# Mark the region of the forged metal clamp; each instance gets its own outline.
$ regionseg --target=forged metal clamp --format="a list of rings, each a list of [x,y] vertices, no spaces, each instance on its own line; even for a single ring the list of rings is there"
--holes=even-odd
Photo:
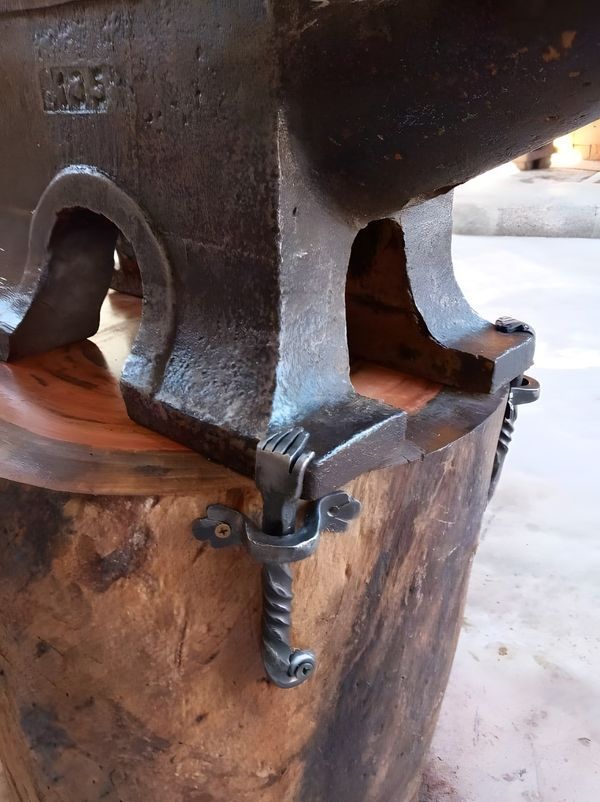
[[[511,383],[504,416],[494,459],[492,473],[488,495],[488,500],[492,498],[497,486],[512,439],[518,412],[518,406],[536,401],[540,394],[540,386],[538,381],[528,376],[520,376]]]
[[[261,528],[240,512],[222,505],[209,505],[205,518],[197,519],[192,525],[193,534],[198,540],[207,541],[216,549],[241,544],[255,560],[263,565],[263,622],[262,626],[263,660],[268,677],[275,684],[283,688],[296,687],[312,675],[316,666],[316,656],[310,651],[293,649],[290,644],[291,612],[293,602],[291,563],[308,557],[316,550],[322,531],[343,532],[360,511],[360,503],[343,490],[329,494],[310,505],[300,527],[296,529],[296,520],[306,468],[315,455],[307,449],[309,434],[301,428],[294,428],[270,436],[258,443],[256,455],[256,482],[263,498],[263,519]]]
[[[512,439],[519,406],[537,401],[540,395],[540,386],[538,381],[529,376],[524,375],[518,377],[511,382],[503,421],[495,454],[488,496],[488,500],[492,498],[497,486]],[[511,317],[502,317],[497,320],[495,325],[497,330],[504,333],[524,332],[534,334],[533,330],[529,324]]]

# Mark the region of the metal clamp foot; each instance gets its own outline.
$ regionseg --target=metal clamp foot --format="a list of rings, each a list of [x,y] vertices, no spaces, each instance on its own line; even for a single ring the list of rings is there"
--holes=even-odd
[[[331,493],[310,505],[300,528],[295,527],[306,468],[315,454],[307,448],[309,434],[301,428],[294,428],[268,437],[258,444],[256,456],[256,481],[263,497],[263,518],[261,529],[239,511],[220,505],[208,506],[206,518],[197,519],[191,527],[197,540],[207,541],[216,548],[242,544],[255,560],[263,564],[263,660],[268,677],[275,684],[283,688],[295,687],[310,677],[316,666],[316,656],[310,651],[294,649],[290,644],[291,616],[293,597],[293,581],[290,563],[306,558],[315,551],[322,531],[343,532],[360,511],[360,503],[344,491]]]

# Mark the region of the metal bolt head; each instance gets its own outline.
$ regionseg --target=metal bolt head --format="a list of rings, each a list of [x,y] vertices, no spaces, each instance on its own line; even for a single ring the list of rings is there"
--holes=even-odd
[[[299,679],[304,678],[308,678],[313,672],[315,667],[313,663],[309,662],[305,662],[299,666],[295,669],[294,676]]]
[[[220,539],[224,539],[228,538],[231,534],[231,528],[228,523],[220,522],[215,528],[215,535]]]
[[[303,650],[296,650],[290,657],[290,664],[288,674],[296,679],[298,684],[308,679],[314,673],[316,666],[316,660],[315,656],[312,652]]]
[[[509,316],[504,316],[496,319],[495,326],[496,330],[503,333],[527,333],[533,335],[535,334],[534,330],[529,324]]]

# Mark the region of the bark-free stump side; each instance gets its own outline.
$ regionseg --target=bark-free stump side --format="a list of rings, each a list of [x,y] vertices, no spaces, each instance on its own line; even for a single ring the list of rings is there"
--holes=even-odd
[[[136,326],[139,301],[109,294],[99,334],[89,341],[0,367],[0,649],[0,753],[14,802],[412,802],[453,656],[470,565],[487,491],[504,399],[480,396],[457,412],[458,396],[429,383],[363,363],[352,376],[358,389],[410,411],[409,435],[426,452],[448,445],[417,462],[364,476],[348,489],[364,503],[361,517],[346,535],[324,534],[316,555],[296,567],[293,644],[315,649],[320,663],[314,677],[296,690],[281,690],[267,683],[260,657],[261,571],[240,549],[213,550],[193,539],[190,526],[210,503],[221,502],[258,516],[260,502],[253,483],[128,420],[118,388],[119,369]]]
[[[214,477],[194,495],[89,495],[53,491],[3,479],[0,488],[0,750],[14,801],[32,802],[409,802],[418,790],[420,766],[432,732],[454,652],[469,571],[485,501],[502,408],[485,423],[425,461],[373,473],[355,482],[350,491],[364,503],[361,518],[346,535],[324,535],[317,555],[297,567],[294,644],[316,649],[320,664],[314,678],[296,690],[281,691],[266,682],[260,659],[260,571],[240,549],[214,551],[192,540],[189,524],[214,501],[253,511],[259,502],[250,484],[223,469],[220,488]]]

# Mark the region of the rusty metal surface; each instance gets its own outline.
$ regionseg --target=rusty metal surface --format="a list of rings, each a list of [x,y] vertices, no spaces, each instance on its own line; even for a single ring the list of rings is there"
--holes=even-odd
[[[0,4],[0,82],[3,111],[0,121],[0,273],[8,278],[0,298],[0,354],[5,359],[89,336],[96,329],[99,304],[112,279],[111,252],[120,233],[131,245],[140,269],[144,299],[143,323],[121,381],[130,416],[248,474],[252,472],[255,445],[268,431],[299,424],[311,432],[317,454],[306,482],[320,494],[396,455],[409,460],[419,453],[405,439],[406,413],[355,394],[350,381],[345,292],[349,258],[356,234],[373,221],[386,219],[393,230],[393,255],[378,272],[374,257],[348,280],[350,351],[471,392],[494,392],[530,367],[534,339],[527,333],[503,334],[471,312],[453,278],[450,251],[451,186],[599,116],[600,20],[595,2],[430,2],[311,0],[201,4],[191,0],[69,3],[13,2]]]

